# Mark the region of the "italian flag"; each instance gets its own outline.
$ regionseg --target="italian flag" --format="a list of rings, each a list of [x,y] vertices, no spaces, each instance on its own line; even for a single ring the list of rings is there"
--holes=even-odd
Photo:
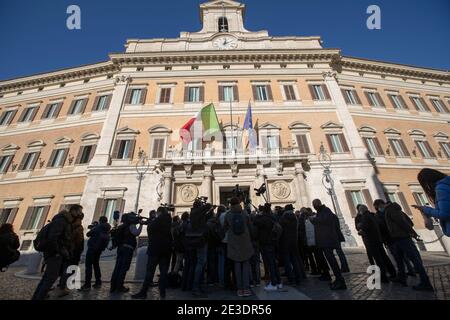
[[[207,134],[209,136],[221,131],[216,111],[214,105],[212,103],[202,108],[193,118],[191,118],[180,130],[180,136],[185,144],[189,144],[192,140],[197,139],[203,138]]]

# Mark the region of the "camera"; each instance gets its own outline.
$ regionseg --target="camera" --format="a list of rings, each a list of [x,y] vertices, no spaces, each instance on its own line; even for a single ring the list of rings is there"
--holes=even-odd
[[[166,208],[168,212],[175,212],[175,206],[171,204],[163,203],[165,204],[161,204],[161,208],[162,207]]]
[[[96,221],[94,222],[88,226],[88,229],[91,230],[96,227],[99,223]]]
[[[194,202],[195,203],[202,206],[207,204],[208,202],[208,197],[201,196],[201,197],[196,198]]]

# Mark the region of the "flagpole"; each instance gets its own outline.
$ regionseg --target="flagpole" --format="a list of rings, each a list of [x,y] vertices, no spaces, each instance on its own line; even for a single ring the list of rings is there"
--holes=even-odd
[[[233,147],[233,151],[235,151],[234,138],[234,133],[233,118],[232,105],[232,101],[230,98],[230,110],[231,126],[231,142]]]

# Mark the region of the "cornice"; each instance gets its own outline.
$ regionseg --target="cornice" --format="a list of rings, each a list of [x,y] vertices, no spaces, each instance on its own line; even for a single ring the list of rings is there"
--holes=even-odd
[[[118,71],[119,67],[110,61],[81,66],[79,67],[64,69],[48,73],[43,73],[15,79],[0,81],[0,93],[6,93],[17,90],[30,89],[46,85],[56,84],[62,82],[81,80],[91,77],[110,74]]]
[[[349,57],[342,57],[341,59],[335,61],[334,69],[340,71],[343,69],[361,72],[372,72],[384,75],[390,75],[423,80],[433,80],[441,82],[450,83],[450,72],[442,70],[405,65],[372,60]]]

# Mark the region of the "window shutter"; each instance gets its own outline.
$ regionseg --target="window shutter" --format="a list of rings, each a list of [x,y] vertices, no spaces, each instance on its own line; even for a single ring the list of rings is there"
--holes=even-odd
[[[373,140],[375,144],[377,151],[378,155],[383,156],[384,156],[384,150],[382,148],[378,138],[376,137],[374,137]]]
[[[369,92],[366,91],[364,92],[367,100],[369,104],[369,105],[373,107],[374,105],[371,99],[370,98]]]
[[[389,139],[389,143],[393,152],[394,152],[394,154],[397,158],[399,155],[399,154],[396,148],[395,147],[394,142],[393,144],[393,139]]]
[[[259,101],[258,95],[257,92],[257,87],[256,85],[252,85],[252,89],[253,93],[254,101]]]
[[[116,210],[117,210],[121,213],[125,212],[124,211],[125,205],[125,199],[121,198],[123,199],[117,199]]]
[[[184,101],[185,103],[190,102],[189,99],[189,93],[190,87],[187,87],[186,85],[184,92]]]
[[[131,104],[131,100],[132,94],[133,89],[130,88],[129,90],[128,88],[125,99],[125,104]]]
[[[364,197],[364,198],[368,207],[371,212],[375,212],[376,211],[373,206],[373,200],[371,196],[370,191],[368,189],[364,189],[362,190]]]
[[[87,97],[85,100],[84,98],[82,104],[80,114],[84,114],[87,104],[89,100]]]
[[[402,103],[403,108],[408,109],[409,109],[405,101],[401,95],[398,95],[398,100],[399,98],[401,105]]]
[[[8,160],[3,173],[7,173],[12,162],[14,158],[14,155],[10,156],[9,156]]]
[[[98,96],[98,94],[95,98],[94,103],[92,109],[92,111],[96,111],[100,108],[98,108],[99,101],[101,96]]]
[[[147,88],[143,88],[145,89],[142,89],[141,93],[141,97],[140,104],[145,104],[147,93]]]
[[[114,146],[111,158],[114,159],[118,159],[118,155],[120,147],[121,141],[122,140],[116,140]]]
[[[24,120],[27,109],[26,107],[23,111],[22,109],[22,112],[19,118],[18,122],[23,122]]]
[[[361,101],[358,94],[356,90],[353,90],[353,94],[357,104],[360,105],[362,105]]]
[[[438,101],[443,108],[445,113],[449,113],[449,111],[447,107],[444,102],[440,99],[438,99]]]
[[[326,101],[327,100],[331,100],[331,97],[328,89],[326,84],[322,84],[321,86],[325,96]]]
[[[127,157],[127,159],[131,159],[131,161],[134,157],[134,153],[136,142],[136,140],[130,140],[130,146],[129,151]]]
[[[345,89],[341,89],[342,94],[346,103],[347,104],[351,104],[351,102],[348,97],[346,93],[346,90]]]
[[[92,222],[98,221],[101,216],[103,216],[104,204],[104,199],[102,198],[98,198],[96,204],[93,218]]]
[[[304,135],[297,135],[297,143],[301,154],[309,154],[310,152],[310,150],[307,139],[307,136],[303,134]]]
[[[376,95],[378,101],[382,107],[386,107],[386,106],[380,94],[378,92],[374,95]]]
[[[81,146],[79,149],[79,151],[76,158],[75,164],[80,164],[81,158],[85,148],[87,147],[85,146]]]
[[[18,170],[21,171],[23,170],[27,159],[29,155],[29,153],[25,153],[19,166]]]
[[[34,107],[31,117],[30,121],[34,121],[35,118],[39,110],[40,106],[35,106],[37,107]]]
[[[269,101],[273,101],[273,95],[271,85],[266,85],[267,95],[268,93],[268,99]]]
[[[368,138],[364,137],[362,139],[364,144],[366,148],[370,155],[370,150],[368,142]]]
[[[336,152],[332,143],[331,136],[330,134],[326,134],[327,143],[328,143],[331,154],[332,153]]]
[[[17,113],[17,110],[14,110],[12,113],[12,114],[7,124],[8,125],[12,123]]]
[[[429,112],[431,112],[431,110],[425,100],[421,97],[420,100],[425,109]]]
[[[6,222],[7,223],[13,224],[18,211],[18,208],[13,208],[15,209],[12,209],[8,218]]]
[[[350,151],[345,137],[344,134],[339,134],[339,136],[344,152],[348,152]]]
[[[200,93],[199,91],[199,98],[200,102],[204,102],[205,100],[205,90],[204,86],[200,86],[199,89]]]
[[[218,87],[219,93],[219,101],[222,102],[224,101],[224,86],[220,86]]]
[[[267,148],[267,136],[263,135],[261,135],[261,142],[260,147],[262,147],[265,151]]]
[[[312,100],[318,100],[318,98],[314,89],[314,86],[313,85],[309,85],[309,89],[311,96]]]
[[[57,118],[58,117],[60,112],[63,105],[63,102],[62,102],[58,103],[58,104],[55,111],[54,118]]]
[[[425,158],[425,156],[422,150],[419,146],[419,145],[418,141],[414,141],[414,142],[416,146],[423,158]]]
[[[34,170],[36,167],[37,162],[40,156],[41,152],[36,152],[36,154],[34,158],[33,163],[31,165],[31,170]]]
[[[356,213],[357,215],[355,204],[354,206],[351,194],[351,191],[347,190],[346,189],[345,193],[347,201],[351,215],[353,218],[356,217]]]
[[[439,144],[444,154],[446,155],[447,159],[450,159],[450,154],[449,154],[445,151],[446,149],[445,150],[445,145],[449,144],[445,142],[440,142]]]
[[[41,229],[45,224],[47,220],[50,208],[50,206],[46,206],[45,208],[44,206],[43,212],[38,225],[37,228],[37,229]]]
[[[436,153],[435,155],[433,148],[432,150],[431,146],[428,141],[424,141],[424,144],[432,158],[436,158]]]
[[[51,104],[47,104],[41,117],[41,119],[47,119]]]
[[[421,111],[420,110],[414,100],[412,96],[408,97],[410,98],[412,104],[415,108],[417,111]]]
[[[64,153],[60,167],[64,167],[65,163],[69,153],[69,148],[65,148],[67,149],[64,149]]]
[[[407,157],[410,157],[410,154],[403,140],[399,140],[400,145],[404,153]]]
[[[34,207],[28,207],[28,208],[25,215],[24,219],[21,226],[20,230],[28,230],[30,221],[31,220],[31,216],[34,210]]]
[[[240,100],[239,97],[239,93],[238,86],[236,85],[234,85],[233,88],[234,101],[238,101]]]
[[[95,154],[97,147],[97,145],[92,145],[92,147],[91,151],[89,155],[89,162],[91,161]]]
[[[394,109],[397,109],[397,107],[393,99],[393,95],[389,94],[388,93],[388,98],[391,104]]]
[[[105,110],[108,110],[110,106],[112,98],[112,95],[111,94],[107,96],[105,104]]]
[[[412,213],[410,207],[407,202],[403,192],[398,192],[397,195],[401,203],[402,208],[405,213],[410,216],[412,216]],[[413,194],[415,197],[417,196],[413,193]],[[417,203],[418,205],[420,204],[418,203]]]
[[[68,115],[69,115],[73,114],[74,108],[76,102],[75,98],[74,101],[73,99],[70,105]]]

